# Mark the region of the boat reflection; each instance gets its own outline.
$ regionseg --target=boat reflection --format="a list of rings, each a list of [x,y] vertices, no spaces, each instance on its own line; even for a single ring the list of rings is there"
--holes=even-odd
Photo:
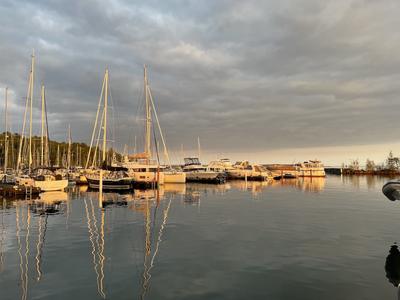
[[[322,192],[325,187],[325,177],[303,177],[301,178],[292,179],[270,180],[261,182],[247,181],[230,181],[229,183],[231,187],[242,191],[250,191],[253,196],[257,196],[261,194],[265,189],[270,187],[273,188],[288,187],[292,187],[301,190],[305,192]]]
[[[299,178],[300,185],[300,189],[307,192],[321,192],[324,190],[325,186],[325,181],[326,181],[325,177],[304,177],[300,179]]]
[[[40,215],[57,214],[63,213],[66,202],[67,204],[67,212],[68,210],[68,193],[59,191],[54,191],[52,192],[47,192],[41,193],[39,199],[35,200],[30,204],[30,208],[32,212]]]
[[[390,247],[389,254],[386,259],[385,266],[385,268],[386,276],[388,280],[394,287],[398,288],[398,299],[400,299],[400,252],[397,245],[395,244]]]
[[[51,197],[45,200],[17,200],[12,202],[15,208],[16,228],[15,232],[18,248],[17,250],[19,258],[20,280],[19,286],[21,286],[21,299],[24,300],[29,298],[28,294],[29,290],[29,284],[32,277],[29,276],[30,272],[30,268],[33,264],[36,274],[35,278],[36,282],[40,281],[43,275],[42,266],[44,248],[48,223],[48,216],[59,210],[54,207],[54,202],[50,200]],[[32,257],[30,247],[33,242],[34,244],[34,257]],[[36,232],[38,237],[31,237],[31,232]],[[65,195],[61,195],[61,199],[65,199]],[[37,218],[37,225],[35,225],[36,221],[35,218]]]
[[[252,181],[238,180],[234,180],[229,182],[230,186],[241,191],[250,191],[252,195],[252,196],[256,196],[260,195],[265,188],[274,184],[275,181],[271,180],[265,181]]]

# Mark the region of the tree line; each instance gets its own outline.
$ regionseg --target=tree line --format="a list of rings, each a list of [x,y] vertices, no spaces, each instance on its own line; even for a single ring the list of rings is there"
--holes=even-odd
[[[68,167],[68,150],[69,144],[66,142],[58,142],[50,139],[48,143],[49,161],[49,166]],[[71,167],[85,167],[87,156],[89,152],[89,144],[73,142],[71,145],[71,153],[70,160]],[[16,133],[8,133],[8,157],[7,164],[8,168],[15,169],[17,164],[20,141],[20,135]],[[32,139],[32,163],[33,167],[39,167],[41,162],[41,136],[34,136]],[[5,151],[5,134],[4,132],[0,134],[0,166],[4,167]],[[111,159],[120,159],[121,155],[110,148],[107,153],[107,163],[111,163]],[[97,166],[101,165],[102,151],[98,148],[95,164]],[[92,164],[94,149],[92,147],[92,156],[90,161],[90,165]],[[25,162],[27,159],[27,154],[25,154]]]
[[[394,156],[392,151],[390,151],[385,161],[377,165],[373,160],[367,159],[365,163],[364,168],[362,168],[358,159],[351,160],[350,164],[342,164],[342,169],[343,173],[348,174],[357,174],[361,173],[374,174],[393,174],[400,173],[400,158]]]

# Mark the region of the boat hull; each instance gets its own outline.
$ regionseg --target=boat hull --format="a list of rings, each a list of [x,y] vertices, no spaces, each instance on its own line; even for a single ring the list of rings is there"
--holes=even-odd
[[[385,196],[390,200],[394,201],[396,200],[400,200],[400,181],[389,181],[382,187],[382,191]]]
[[[165,173],[164,171],[164,183],[185,183],[186,181],[186,174],[182,172],[170,172],[166,171]]]
[[[314,168],[310,169],[306,168],[307,169],[300,169],[298,177],[326,177],[325,171],[324,168]]]
[[[271,176],[267,173],[260,172],[256,172],[251,170],[231,170],[227,172],[228,175],[228,179],[248,180],[251,181],[265,181],[271,178]]]
[[[123,178],[125,179],[119,179],[113,180],[107,179],[103,179],[103,184],[102,189],[105,190],[128,190],[133,189],[133,183],[134,183],[132,179],[127,179]],[[99,189],[100,187],[100,179],[87,178],[87,181],[90,189]]]
[[[208,172],[186,172],[186,182],[195,182],[214,183],[225,183],[226,181],[226,176],[220,173]]]
[[[45,181],[41,181],[35,180],[34,182],[34,186],[38,188],[40,188],[40,190],[44,192],[51,191],[63,191],[68,185],[68,180],[57,180]]]

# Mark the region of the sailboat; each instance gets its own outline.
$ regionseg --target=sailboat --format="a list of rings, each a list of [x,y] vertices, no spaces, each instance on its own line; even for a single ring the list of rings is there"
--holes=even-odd
[[[86,163],[86,170],[88,167],[92,152],[93,144],[96,131],[97,131],[97,143],[93,154],[92,165],[93,168],[96,161],[97,152],[99,148],[98,146],[100,138],[101,130],[103,130],[102,164],[100,167],[100,172],[94,172],[88,173],[86,177],[90,188],[95,189],[101,189],[101,185],[103,190],[128,190],[132,189],[133,180],[127,172],[127,169],[114,167],[109,168],[107,165],[106,155],[107,151],[107,115],[108,105],[109,83],[109,72],[107,68],[104,77],[94,126],[89,150]],[[101,116],[100,124],[98,124],[100,109],[102,103],[104,104]]]
[[[148,81],[147,70],[146,66],[144,66],[144,85],[145,107],[145,143],[144,152],[125,156],[122,165],[127,168],[134,179],[135,185],[141,187],[154,187],[154,186],[166,183],[182,183],[186,182],[186,175],[182,172],[172,169],[170,162],[165,140],[158,118],[151,91]],[[160,165],[159,159],[156,161],[152,160],[151,133],[152,135],[152,128],[155,139],[155,134],[152,123],[152,115],[154,114],[155,119],[164,149],[164,154],[166,158],[168,165],[167,167]],[[158,159],[158,147],[156,143],[156,153]]]
[[[49,143],[49,136],[47,118],[47,113],[45,93],[45,88],[42,83],[41,90],[42,111],[41,124],[41,150],[40,163],[41,167],[34,170],[31,175],[34,180],[34,186],[41,189],[41,191],[63,191],[68,185],[68,179],[63,179],[61,175],[55,174],[50,166]]]
[[[2,181],[4,177],[5,178],[7,173],[8,155],[8,110],[7,112],[8,106],[8,89],[6,86],[5,91],[5,122],[4,129],[5,127],[4,134],[4,159],[3,172],[0,171],[0,181]]]

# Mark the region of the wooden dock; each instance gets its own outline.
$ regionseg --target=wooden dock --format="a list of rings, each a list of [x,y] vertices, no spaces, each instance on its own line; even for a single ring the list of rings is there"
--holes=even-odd
[[[40,188],[29,186],[19,185],[4,184],[0,185],[0,196],[13,198],[23,196],[37,195],[41,192]]]

